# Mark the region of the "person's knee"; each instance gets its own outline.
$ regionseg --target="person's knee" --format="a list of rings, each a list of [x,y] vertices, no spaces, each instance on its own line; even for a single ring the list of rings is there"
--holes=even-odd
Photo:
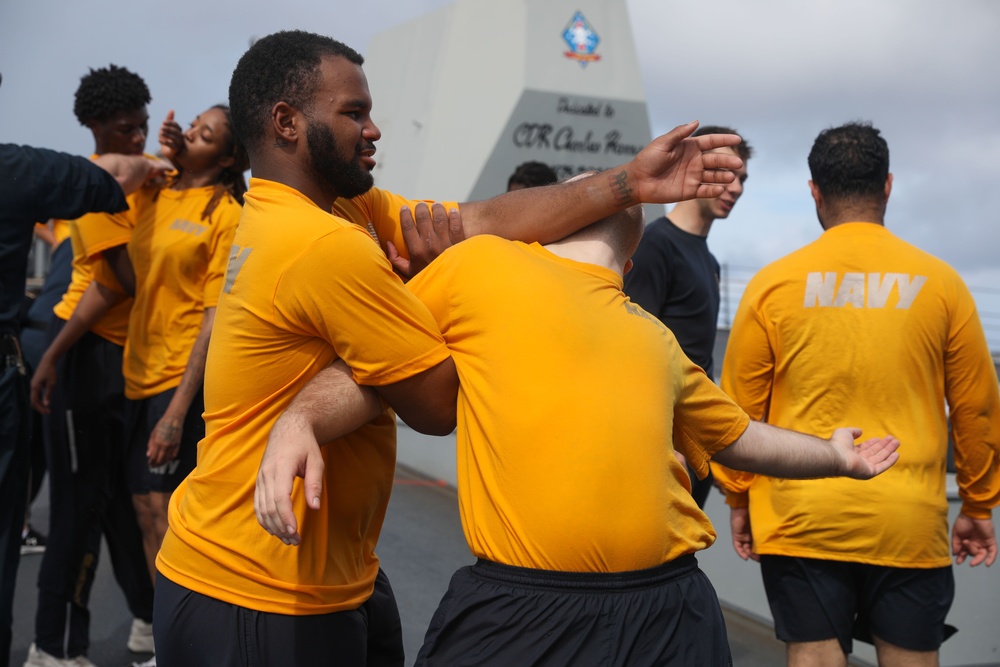
[[[847,667],[847,656],[836,638],[825,640],[806,642],[787,642],[786,647],[787,661],[788,667]]]
[[[136,494],[132,496],[132,503],[135,510],[136,519],[144,533],[155,524],[155,515],[149,494]]]
[[[879,667],[939,667],[939,651],[913,651],[892,644],[875,636],[874,638]]]

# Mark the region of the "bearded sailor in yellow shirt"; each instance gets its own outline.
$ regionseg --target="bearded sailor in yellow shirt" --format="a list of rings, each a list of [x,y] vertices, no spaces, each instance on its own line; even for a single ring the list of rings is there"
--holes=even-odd
[[[371,386],[412,427],[439,433],[453,430],[458,379],[447,349],[427,309],[407,291],[383,253],[390,240],[398,250],[408,225],[401,221],[400,206],[416,207],[418,203],[372,187],[375,146],[381,135],[371,116],[372,102],[359,53],[328,37],[298,31],[278,33],[258,39],[237,65],[229,88],[234,126],[250,155],[252,178],[219,301],[205,373],[205,438],[199,443],[197,466],[170,498],[169,529],[157,558],[158,580],[153,618],[159,665],[320,664],[336,660],[339,665],[402,665],[402,637],[394,598],[375,551],[391,487],[395,460],[395,416],[379,399],[373,401],[380,416],[359,429],[333,432],[318,458],[328,457],[323,495],[307,499],[315,507],[298,548],[289,548],[260,529],[254,516],[254,479],[272,425],[297,392],[332,361],[348,361],[358,381]],[[491,232],[550,241],[634,203],[716,195],[742,163],[736,156],[708,152],[740,141],[734,134],[688,138],[697,126],[689,123],[656,140],[625,166],[582,182],[521,191],[460,206],[468,234]],[[299,497],[297,510],[306,515],[306,498]]]

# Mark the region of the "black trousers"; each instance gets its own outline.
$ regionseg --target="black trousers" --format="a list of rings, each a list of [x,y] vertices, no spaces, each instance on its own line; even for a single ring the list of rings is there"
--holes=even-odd
[[[285,667],[402,667],[404,660],[401,623],[392,588],[386,575],[379,570],[371,597],[357,609],[307,616],[296,616],[255,611],[197,593],[175,583],[160,574],[157,578],[154,631],[158,667],[237,667],[278,665]]]
[[[415,663],[417,667],[565,667],[731,667],[732,662],[723,615],[714,589],[691,554],[656,567],[637,571],[610,573],[556,572],[522,568],[481,560],[456,572],[431,621]]]
[[[89,643],[89,596],[99,560],[102,534],[107,541],[115,577],[134,617],[152,621],[153,586],[146,563],[141,534],[125,481],[123,406],[122,348],[92,333],[87,333],[65,356],[58,371],[58,383],[51,402],[51,412],[44,421],[50,495],[50,525],[47,549],[43,556],[38,579],[38,604],[35,622],[36,645],[56,657],[73,657],[86,653]],[[51,342],[65,322],[55,317],[49,331]]]
[[[27,497],[29,458],[29,432],[30,414],[27,377],[20,374],[16,366],[7,366],[4,356],[0,354],[0,667],[8,667],[12,634],[12,609],[17,572],[20,556],[21,530],[23,526]]]

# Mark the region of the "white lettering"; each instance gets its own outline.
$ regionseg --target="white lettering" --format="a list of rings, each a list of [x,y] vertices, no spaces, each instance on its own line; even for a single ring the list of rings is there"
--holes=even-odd
[[[870,308],[884,308],[894,285],[901,274],[891,273],[885,274],[884,279],[880,273],[868,273],[867,298],[867,306]]]
[[[227,267],[226,280],[223,289],[223,293],[230,293],[239,272],[242,268],[252,251],[252,248],[242,248],[234,244],[231,248]]]
[[[858,308],[864,307],[865,275],[861,273],[846,273],[839,287],[834,304],[835,307],[842,307],[848,304]]]
[[[833,272],[822,273],[818,272],[813,272],[808,274],[805,294],[804,307],[808,308],[817,306],[822,307],[828,307],[833,305],[833,300],[837,274]]]
[[[903,274],[898,274],[898,281],[899,301],[896,306],[897,309],[908,309],[911,305],[926,282],[927,276],[910,276]]]
[[[807,275],[805,292],[804,307],[844,307],[849,305],[858,308],[886,308],[895,285],[899,296],[895,309],[909,309],[927,280],[926,276],[912,276],[901,273],[845,273],[837,287],[838,274],[831,272],[812,272]]]

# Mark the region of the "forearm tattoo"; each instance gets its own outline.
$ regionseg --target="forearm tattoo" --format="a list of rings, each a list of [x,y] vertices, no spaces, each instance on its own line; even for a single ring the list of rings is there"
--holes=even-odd
[[[170,423],[161,421],[157,427],[158,435],[160,439],[171,444],[179,440],[181,431],[181,425],[174,423]]]
[[[628,185],[628,172],[622,169],[620,172],[610,175],[612,189],[616,203],[622,205],[631,205],[635,203],[634,196],[635,198],[634,189]]]

